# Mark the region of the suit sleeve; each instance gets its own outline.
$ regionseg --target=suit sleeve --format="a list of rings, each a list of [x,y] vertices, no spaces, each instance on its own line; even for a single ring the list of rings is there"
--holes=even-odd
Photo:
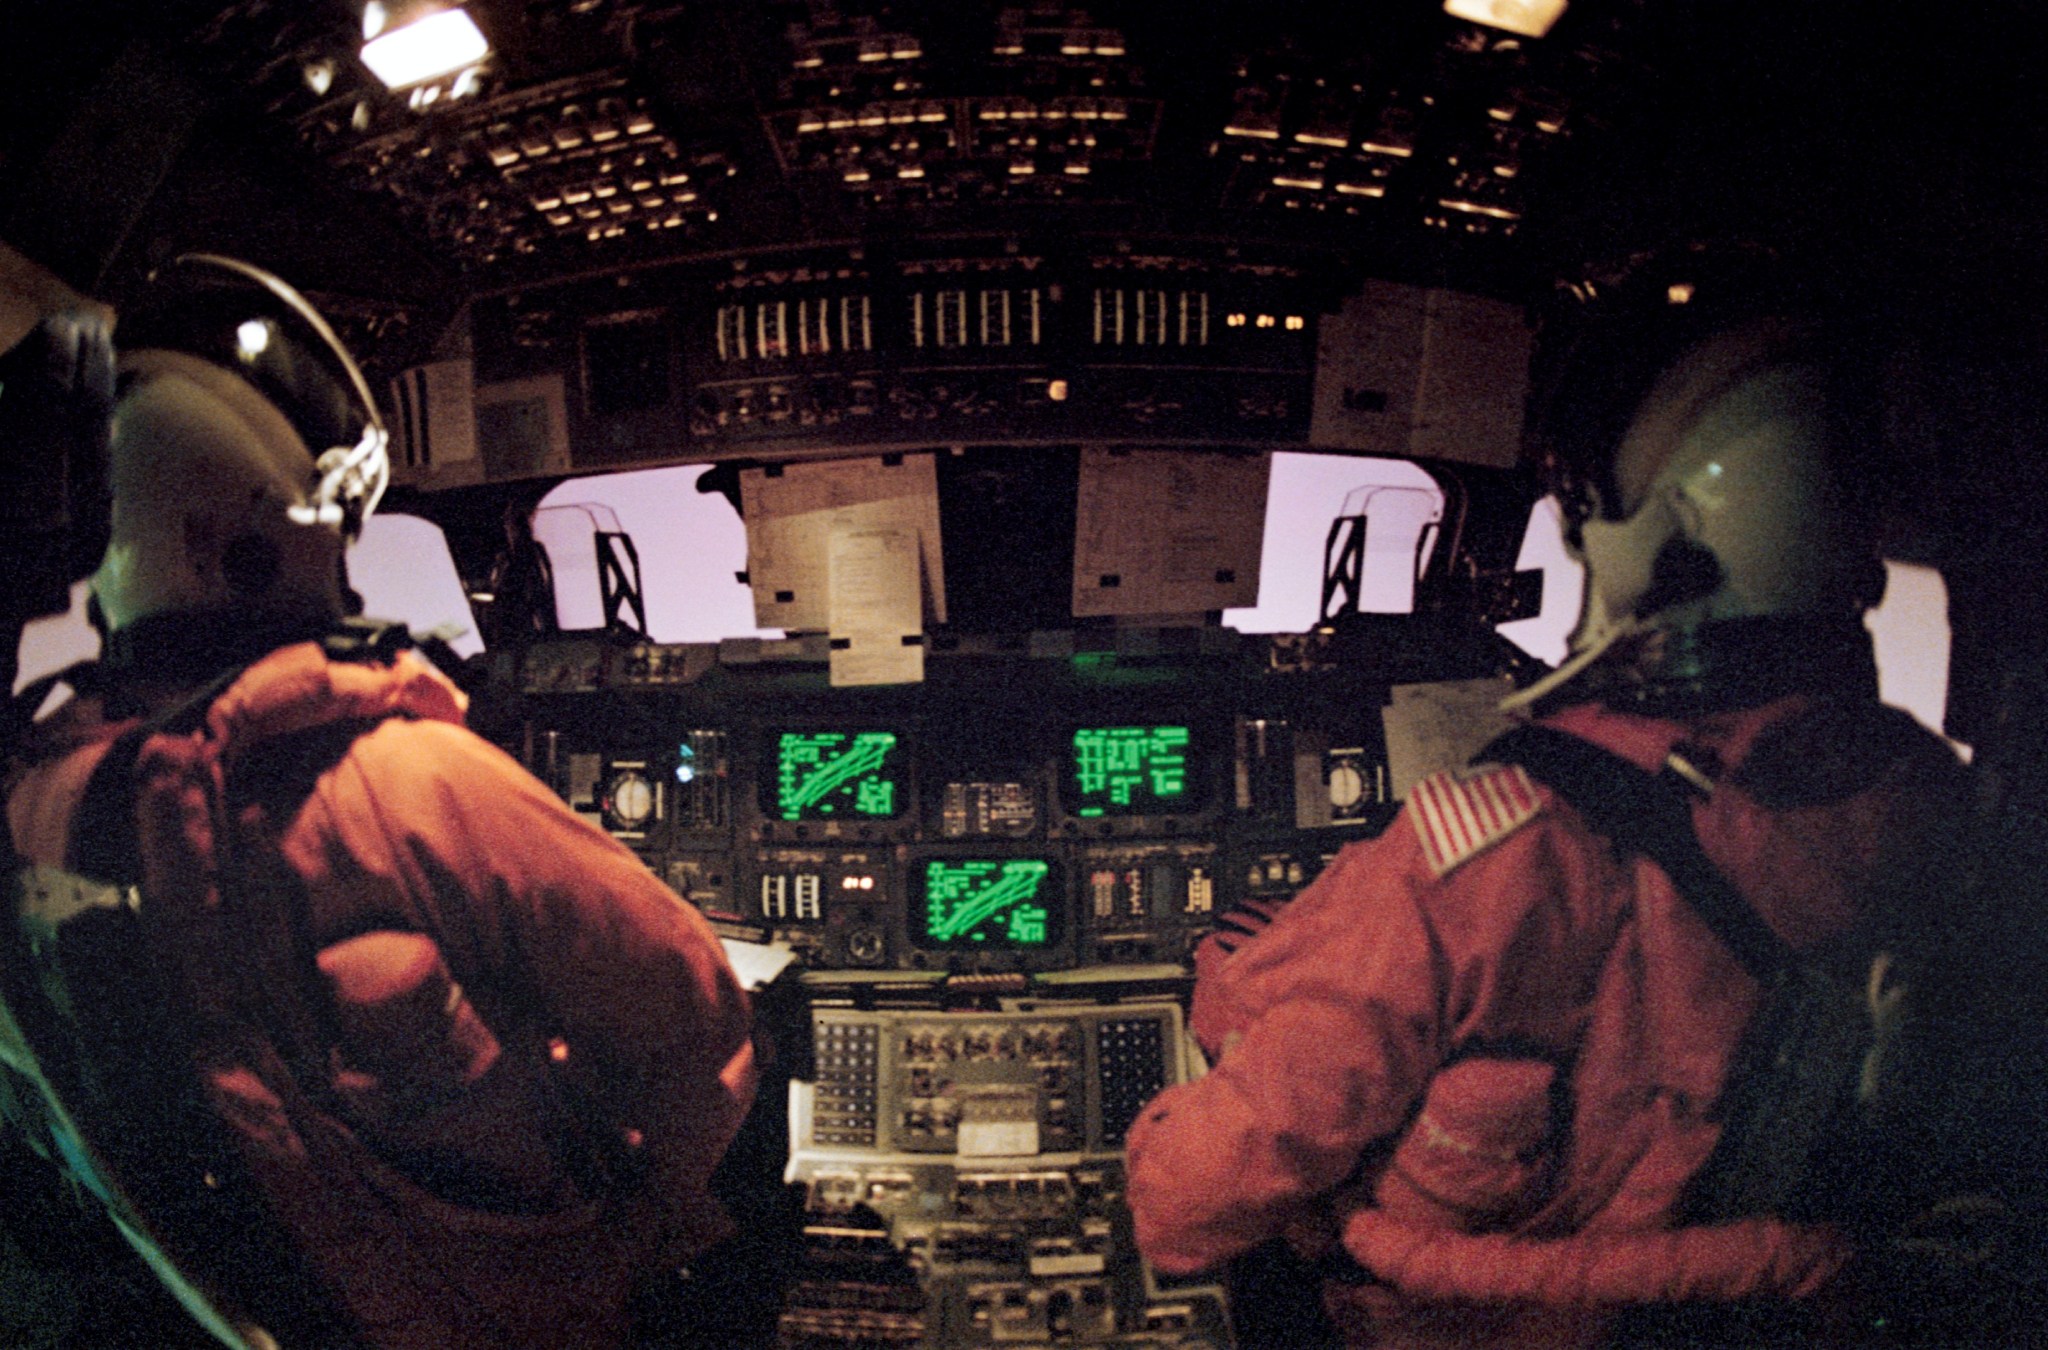
[[[1445,1056],[1459,1045],[1499,1035],[1568,1045],[1604,949],[1594,929],[1603,901],[1584,873],[1585,860],[1540,819],[1441,879],[1431,873],[1405,815],[1378,840],[1350,847],[1265,930],[1203,975],[1194,1004],[1202,1031],[1228,1047],[1207,1077],[1166,1090],[1141,1113],[1128,1138],[1129,1191],[1140,1249],[1161,1269],[1178,1274],[1208,1268],[1314,1217],[1323,1196],[1354,1178],[1372,1146],[1401,1130]]]
[[[1190,1031],[1213,1063],[1279,991],[1277,973],[1292,969],[1297,945],[1284,936],[1313,926],[1311,915],[1328,904],[1342,905],[1361,877],[1375,873],[1375,863],[1356,855],[1379,845],[1350,845],[1312,882],[1290,900],[1269,899],[1243,902],[1218,918],[1217,928],[1198,945],[1193,959],[1197,979],[1190,1007]],[[1277,919],[1294,916],[1280,927],[1281,940],[1265,943]]]
[[[1196,997],[1197,1023],[1227,1049],[1207,1077],[1166,1090],[1142,1112],[1128,1139],[1129,1191],[1140,1249],[1161,1269],[1181,1274],[1209,1267],[1282,1232],[1309,1212],[1315,1198],[1347,1179],[1367,1145],[1398,1127],[1435,1066],[1440,1038],[1439,951],[1419,909],[1394,878],[1393,840],[1348,850],[1265,930],[1205,975]]]
[[[755,1082],[749,1004],[706,920],[653,876],[630,851],[582,819],[501,751],[456,725],[391,720],[361,738],[323,786],[324,828],[295,832],[296,864],[313,889],[353,886],[347,926],[399,921],[435,936],[473,997],[543,1026],[557,1037],[558,1069],[597,1100],[602,1115],[645,1158],[658,1238],[677,1256],[719,1237],[724,1219],[706,1189],[710,1175],[750,1105]]]

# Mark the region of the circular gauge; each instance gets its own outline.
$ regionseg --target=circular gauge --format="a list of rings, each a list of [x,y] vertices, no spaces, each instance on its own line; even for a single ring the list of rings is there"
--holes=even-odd
[[[847,939],[847,953],[850,960],[858,965],[877,965],[882,961],[885,951],[884,938],[878,930],[871,928],[858,928],[849,932]]]
[[[653,815],[655,798],[652,785],[640,770],[623,770],[614,777],[607,792],[607,811],[616,828],[635,829],[645,824]]]
[[[1363,796],[1364,784],[1362,775],[1355,765],[1341,762],[1330,769],[1327,782],[1328,797],[1333,806],[1341,809],[1355,806]]]

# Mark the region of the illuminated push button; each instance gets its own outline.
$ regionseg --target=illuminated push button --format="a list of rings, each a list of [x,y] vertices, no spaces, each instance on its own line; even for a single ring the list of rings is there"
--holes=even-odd
[[[1364,780],[1357,767],[1348,763],[1336,765],[1330,772],[1327,785],[1329,799],[1332,805],[1339,808],[1348,808],[1357,804],[1364,795]]]

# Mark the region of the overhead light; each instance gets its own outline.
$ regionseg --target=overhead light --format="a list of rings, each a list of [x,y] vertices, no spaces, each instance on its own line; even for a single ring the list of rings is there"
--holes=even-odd
[[[1444,11],[1450,15],[1531,38],[1542,38],[1566,9],[1568,0],[1445,0]]]
[[[370,0],[364,11],[365,44],[360,54],[364,64],[391,89],[402,88],[470,67],[490,55],[489,43],[462,7],[446,8],[430,3]]]
[[[1520,219],[1520,213],[1504,207],[1469,200],[1440,198],[1437,204],[1443,208],[1469,215],[1474,215],[1506,221],[1515,221]]]
[[[244,360],[252,361],[267,349],[270,343],[271,325],[266,320],[252,319],[241,323],[236,329],[237,348]]]

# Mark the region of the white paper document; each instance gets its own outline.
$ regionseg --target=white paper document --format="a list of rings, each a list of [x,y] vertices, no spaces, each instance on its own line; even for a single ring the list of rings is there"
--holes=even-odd
[[[780,470],[754,469],[741,473],[741,491],[748,546],[748,570],[758,626],[793,631],[830,631],[835,627],[831,611],[831,542],[835,531],[904,531],[916,538],[918,559],[934,622],[946,621],[935,462],[929,453],[783,465]]]
[[[1073,592],[1074,616],[1195,614],[1256,604],[1270,456],[1083,449],[1080,457]]]
[[[828,580],[830,623],[830,682],[834,687],[920,682],[923,677],[922,613],[918,537],[914,531],[901,529],[869,529],[843,525],[832,529],[828,551]]]
[[[1393,686],[1390,703],[1383,713],[1389,772],[1394,797],[1405,800],[1413,784],[1432,773],[1463,767],[1474,753],[1515,724],[1497,706],[1514,688],[1506,677]]]

